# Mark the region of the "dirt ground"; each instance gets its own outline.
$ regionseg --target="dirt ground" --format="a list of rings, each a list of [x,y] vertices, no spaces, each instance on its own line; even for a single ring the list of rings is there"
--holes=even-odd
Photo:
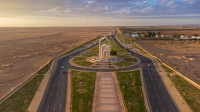
[[[113,29],[113,27],[71,27],[49,28],[0,28],[0,98],[5,94],[11,90],[17,85],[31,75],[35,71],[36,71],[44,64],[49,60],[57,56],[61,55],[82,44],[100,35],[109,34]],[[11,71],[10,64],[12,62],[12,69]]]
[[[197,41],[188,41],[190,42],[184,41],[172,41],[172,45],[170,41],[166,40],[153,40],[155,41],[149,40],[138,40],[140,41],[136,41],[136,43],[143,47],[146,50],[155,56],[156,56],[162,60],[164,62],[181,73],[197,83],[200,84],[200,52],[199,47],[200,49],[200,44],[197,44]]]

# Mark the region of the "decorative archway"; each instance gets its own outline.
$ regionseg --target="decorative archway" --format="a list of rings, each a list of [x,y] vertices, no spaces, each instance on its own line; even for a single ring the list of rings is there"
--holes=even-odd
[[[109,42],[109,45],[107,45],[108,48],[106,50],[109,50],[107,51],[107,58],[110,58],[110,48],[111,46],[110,46],[110,40],[107,38],[107,36],[102,38],[102,39],[99,40],[99,60],[101,60],[104,59],[104,56],[103,56],[103,50],[102,49],[101,43],[105,39]],[[105,46],[105,45],[104,46]],[[105,49],[104,49],[105,50]],[[105,53],[105,52],[104,53]]]

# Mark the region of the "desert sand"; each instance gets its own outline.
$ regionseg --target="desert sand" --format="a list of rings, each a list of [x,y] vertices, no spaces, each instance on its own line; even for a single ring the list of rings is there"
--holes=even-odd
[[[164,62],[184,75],[199,84],[200,84],[200,52],[199,47],[200,49],[200,44],[197,44],[197,41],[191,41],[187,42],[186,40],[182,41],[172,41],[172,45],[171,42],[168,40],[145,40],[138,40],[140,41],[136,41],[136,43],[143,47],[146,50],[155,56],[159,58]]]
[[[113,27],[65,27],[51,28],[45,27],[47,28],[0,28],[0,98],[5,94],[14,88],[21,82],[31,75],[36,71],[43,65],[53,58],[59,56],[88,41],[100,35],[109,34],[113,29]],[[10,63],[12,63],[12,71],[10,67]]]

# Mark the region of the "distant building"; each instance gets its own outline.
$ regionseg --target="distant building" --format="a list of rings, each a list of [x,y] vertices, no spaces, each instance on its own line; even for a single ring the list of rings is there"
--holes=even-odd
[[[132,37],[139,38],[139,35],[137,34],[131,34]]]
[[[186,37],[183,33],[180,38],[185,38]]]
[[[156,38],[160,37],[160,35],[156,35]]]
[[[197,39],[198,36],[192,36],[191,39]]]

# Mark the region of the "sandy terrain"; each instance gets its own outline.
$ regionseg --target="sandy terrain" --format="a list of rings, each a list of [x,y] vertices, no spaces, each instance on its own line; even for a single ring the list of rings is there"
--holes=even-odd
[[[158,57],[164,62],[169,65],[173,68],[177,69],[179,72],[191,79],[197,83],[200,84],[200,68],[199,70],[200,64],[200,51],[199,49],[200,45],[196,43],[198,42],[196,41],[191,41],[187,43],[183,41],[172,41],[172,43],[171,45],[169,41],[157,40],[159,41],[143,40],[138,40],[140,41],[136,41],[136,43],[143,47],[146,50],[152,54]]]
[[[65,28],[59,27],[61,28],[0,28],[0,98],[6,93],[11,90],[18,84],[28,77],[41,66],[49,60],[50,60],[54,57],[61,55],[85,42],[94,38],[98,36],[98,35],[107,34],[112,31],[113,27],[76,27],[71,27]],[[10,66],[10,61],[12,64],[12,72]]]

